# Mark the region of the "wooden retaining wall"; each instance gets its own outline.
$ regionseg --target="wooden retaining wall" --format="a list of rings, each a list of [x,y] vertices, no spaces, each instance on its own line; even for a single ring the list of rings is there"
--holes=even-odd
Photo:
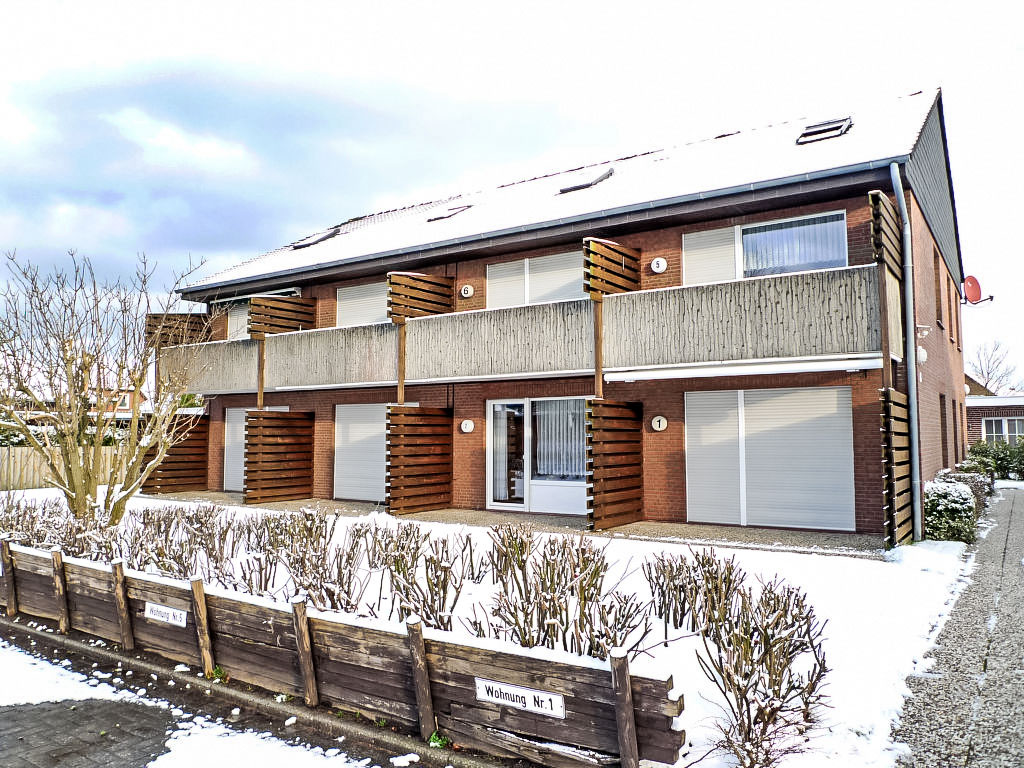
[[[166,493],[184,491],[206,490],[208,486],[209,416],[189,417],[195,421],[183,439],[169,448],[163,460],[151,474],[142,487],[143,493]]]
[[[884,493],[885,543],[888,548],[909,542],[913,535],[912,506],[912,488],[910,463],[909,418],[908,399],[906,395],[891,388],[881,390],[883,483]]]
[[[599,531],[643,519],[642,446],[643,426],[642,404],[589,399],[586,404],[587,484],[589,528]]]
[[[198,667],[211,676],[218,665],[231,679],[301,698],[311,707],[321,703],[415,729],[425,741],[436,730],[457,744],[502,757],[522,758],[554,768],[619,764],[635,768],[640,758],[674,764],[685,741],[685,733],[671,726],[683,709],[683,699],[673,694],[673,681],[630,675],[625,657],[619,652],[610,661],[551,659],[552,652],[538,653],[491,641],[472,646],[443,631],[424,630],[414,616],[405,625],[359,621],[341,614],[308,610],[302,598],[282,604],[221,591],[207,591],[199,578],[188,582],[125,570],[120,562],[101,564],[22,547],[0,539],[0,599],[11,617],[19,612],[57,621],[61,632],[76,631]],[[496,685],[523,698],[527,705],[496,702],[487,689]]]
[[[400,515],[415,512],[448,508],[452,505],[453,437],[453,411],[446,408],[432,408],[395,405],[387,408],[387,446],[386,463],[387,493],[386,502],[389,513]]]
[[[244,479],[244,502],[248,504],[311,498],[313,494],[313,435],[315,416],[313,412],[248,411],[246,415]]]

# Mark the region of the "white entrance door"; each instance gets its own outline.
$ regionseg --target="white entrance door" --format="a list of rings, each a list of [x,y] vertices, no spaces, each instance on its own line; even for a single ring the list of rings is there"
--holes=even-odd
[[[386,454],[386,404],[381,404],[336,405],[334,497],[340,499],[379,502],[385,498]]]
[[[245,414],[254,408],[226,408],[225,413],[224,468],[224,478],[223,487],[225,491],[234,492],[244,492],[245,436]],[[264,408],[269,411],[288,411],[288,406],[276,406]]]
[[[546,398],[493,401],[487,403],[488,435],[487,479],[489,508],[563,514],[587,514],[586,491],[585,406],[582,398]]]
[[[687,521],[850,531],[855,530],[852,411],[850,387],[817,387],[691,392],[685,394],[687,506]]]

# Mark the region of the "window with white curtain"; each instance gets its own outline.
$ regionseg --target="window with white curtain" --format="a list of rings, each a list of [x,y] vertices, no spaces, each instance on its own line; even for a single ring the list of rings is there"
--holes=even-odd
[[[987,418],[983,420],[984,438],[987,443],[1005,442],[1012,446],[1017,445],[1018,441],[1024,440],[1024,418]]]
[[[531,403],[533,440],[532,478],[536,480],[554,480],[581,481],[585,480],[586,444],[585,421],[585,405],[583,399],[558,399],[554,400],[536,400]]]
[[[845,213],[839,212],[825,215],[801,218],[759,225],[741,227],[743,270],[744,277],[750,277],[842,267],[847,266],[847,237]]]

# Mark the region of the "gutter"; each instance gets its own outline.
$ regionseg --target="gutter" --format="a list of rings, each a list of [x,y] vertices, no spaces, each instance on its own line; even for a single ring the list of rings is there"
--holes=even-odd
[[[906,328],[905,339],[905,356],[907,368],[910,451],[912,495],[913,540],[917,542],[923,539],[923,526],[921,498],[920,447],[918,398],[917,335],[912,244],[909,216],[898,162],[890,164],[890,174],[902,221],[903,283],[904,319]]]
[[[176,291],[190,301],[207,301],[210,294],[216,294],[221,289],[250,284],[273,283],[293,279],[312,279],[325,276],[321,274],[345,267],[363,265],[367,267],[363,274],[396,268],[403,262],[415,261],[418,255],[421,262],[492,245],[491,241],[512,237],[518,245],[540,239],[544,230],[567,229],[567,235],[583,229],[587,225],[604,228],[639,223],[655,224],[658,217],[678,214],[668,209],[680,206],[693,206],[700,203],[743,194],[751,196],[789,185],[818,181],[849,175],[883,170],[892,163],[906,162],[910,155],[900,155],[881,160],[869,161],[846,166],[713,190],[686,194],[658,200],[632,204],[536,223],[469,235],[431,243],[426,243],[240,278],[186,286]],[[778,195],[766,195],[777,204]],[[397,260],[400,264],[387,264],[384,260]]]

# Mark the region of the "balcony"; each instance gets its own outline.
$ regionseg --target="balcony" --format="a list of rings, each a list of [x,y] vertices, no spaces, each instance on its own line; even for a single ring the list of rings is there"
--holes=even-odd
[[[607,297],[604,304],[604,368],[625,369],[712,362],[821,356],[880,352],[881,328],[876,268],[853,268],[619,294]],[[576,374],[593,371],[593,303],[585,300],[410,318],[407,322],[406,381],[411,382]],[[266,338],[266,391],[395,383],[397,367],[397,328],[390,324],[345,328],[333,328],[273,335]],[[257,342],[249,340],[201,344],[194,362],[194,391],[205,394],[256,391]],[[174,357],[187,347],[165,349],[163,363],[174,365]]]

